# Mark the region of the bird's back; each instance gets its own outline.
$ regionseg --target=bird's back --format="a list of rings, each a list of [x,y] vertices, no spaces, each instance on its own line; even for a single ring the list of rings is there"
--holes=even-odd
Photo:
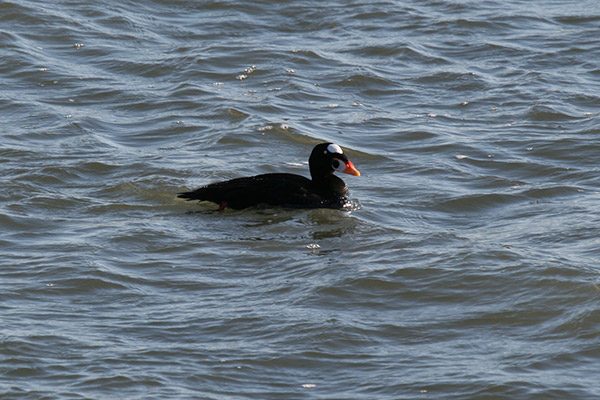
[[[228,181],[212,183],[189,192],[180,193],[179,197],[190,200],[209,201],[235,209],[241,209],[261,205],[297,207],[320,207],[322,199],[315,191],[311,180],[300,175],[284,173],[273,173],[233,179]]]

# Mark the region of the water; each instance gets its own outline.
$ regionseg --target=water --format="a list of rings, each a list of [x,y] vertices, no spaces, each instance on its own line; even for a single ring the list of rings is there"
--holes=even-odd
[[[0,394],[5,399],[595,399],[600,395],[599,179],[600,131],[600,5],[595,1],[459,1],[357,2],[175,1],[89,3],[74,1],[5,1],[0,4],[0,135],[0,232]],[[175,193],[221,179],[271,172],[308,173],[306,162],[313,145],[324,140],[339,143],[364,176],[343,176],[359,209],[348,212],[329,210],[257,210],[214,212],[208,207],[176,200]]]

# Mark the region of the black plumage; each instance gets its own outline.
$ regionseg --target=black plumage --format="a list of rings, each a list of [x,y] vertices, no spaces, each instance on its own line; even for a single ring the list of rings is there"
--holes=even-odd
[[[221,211],[228,206],[233,209],[241,209],[257,206],[267,206],[297,208],[342,208],[348,204],[348,189],[343,180],[333,174],[337,171],[357,176],[361,175],[348,159],[339,146],[332,143],[322,143],[314,147],[309,159],[310,179],[299,175],[286,173],[274,173],[238,178],[227,181],[213,183],[188,192],[180,193],[178,197],[190,200],[209,201],[218,204]]]

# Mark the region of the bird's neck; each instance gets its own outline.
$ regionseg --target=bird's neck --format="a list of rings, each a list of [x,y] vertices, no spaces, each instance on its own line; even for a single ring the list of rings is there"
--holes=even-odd
[[[328,172],[324,174],[322,173],[318,174],[311,171],[311,177],[314,183],[315,182],[326,182],[332,180],[332,178],[338,178],[332,173],[334,172]]]

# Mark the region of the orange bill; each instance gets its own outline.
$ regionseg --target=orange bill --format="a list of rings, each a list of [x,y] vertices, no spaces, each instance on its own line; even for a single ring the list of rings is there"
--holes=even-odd
[[[359,171],[355,168],[352,162],[348,161],[345,164],[346,168],[341,172],[348,174],[356,176],[360,176],[361,175]]]

